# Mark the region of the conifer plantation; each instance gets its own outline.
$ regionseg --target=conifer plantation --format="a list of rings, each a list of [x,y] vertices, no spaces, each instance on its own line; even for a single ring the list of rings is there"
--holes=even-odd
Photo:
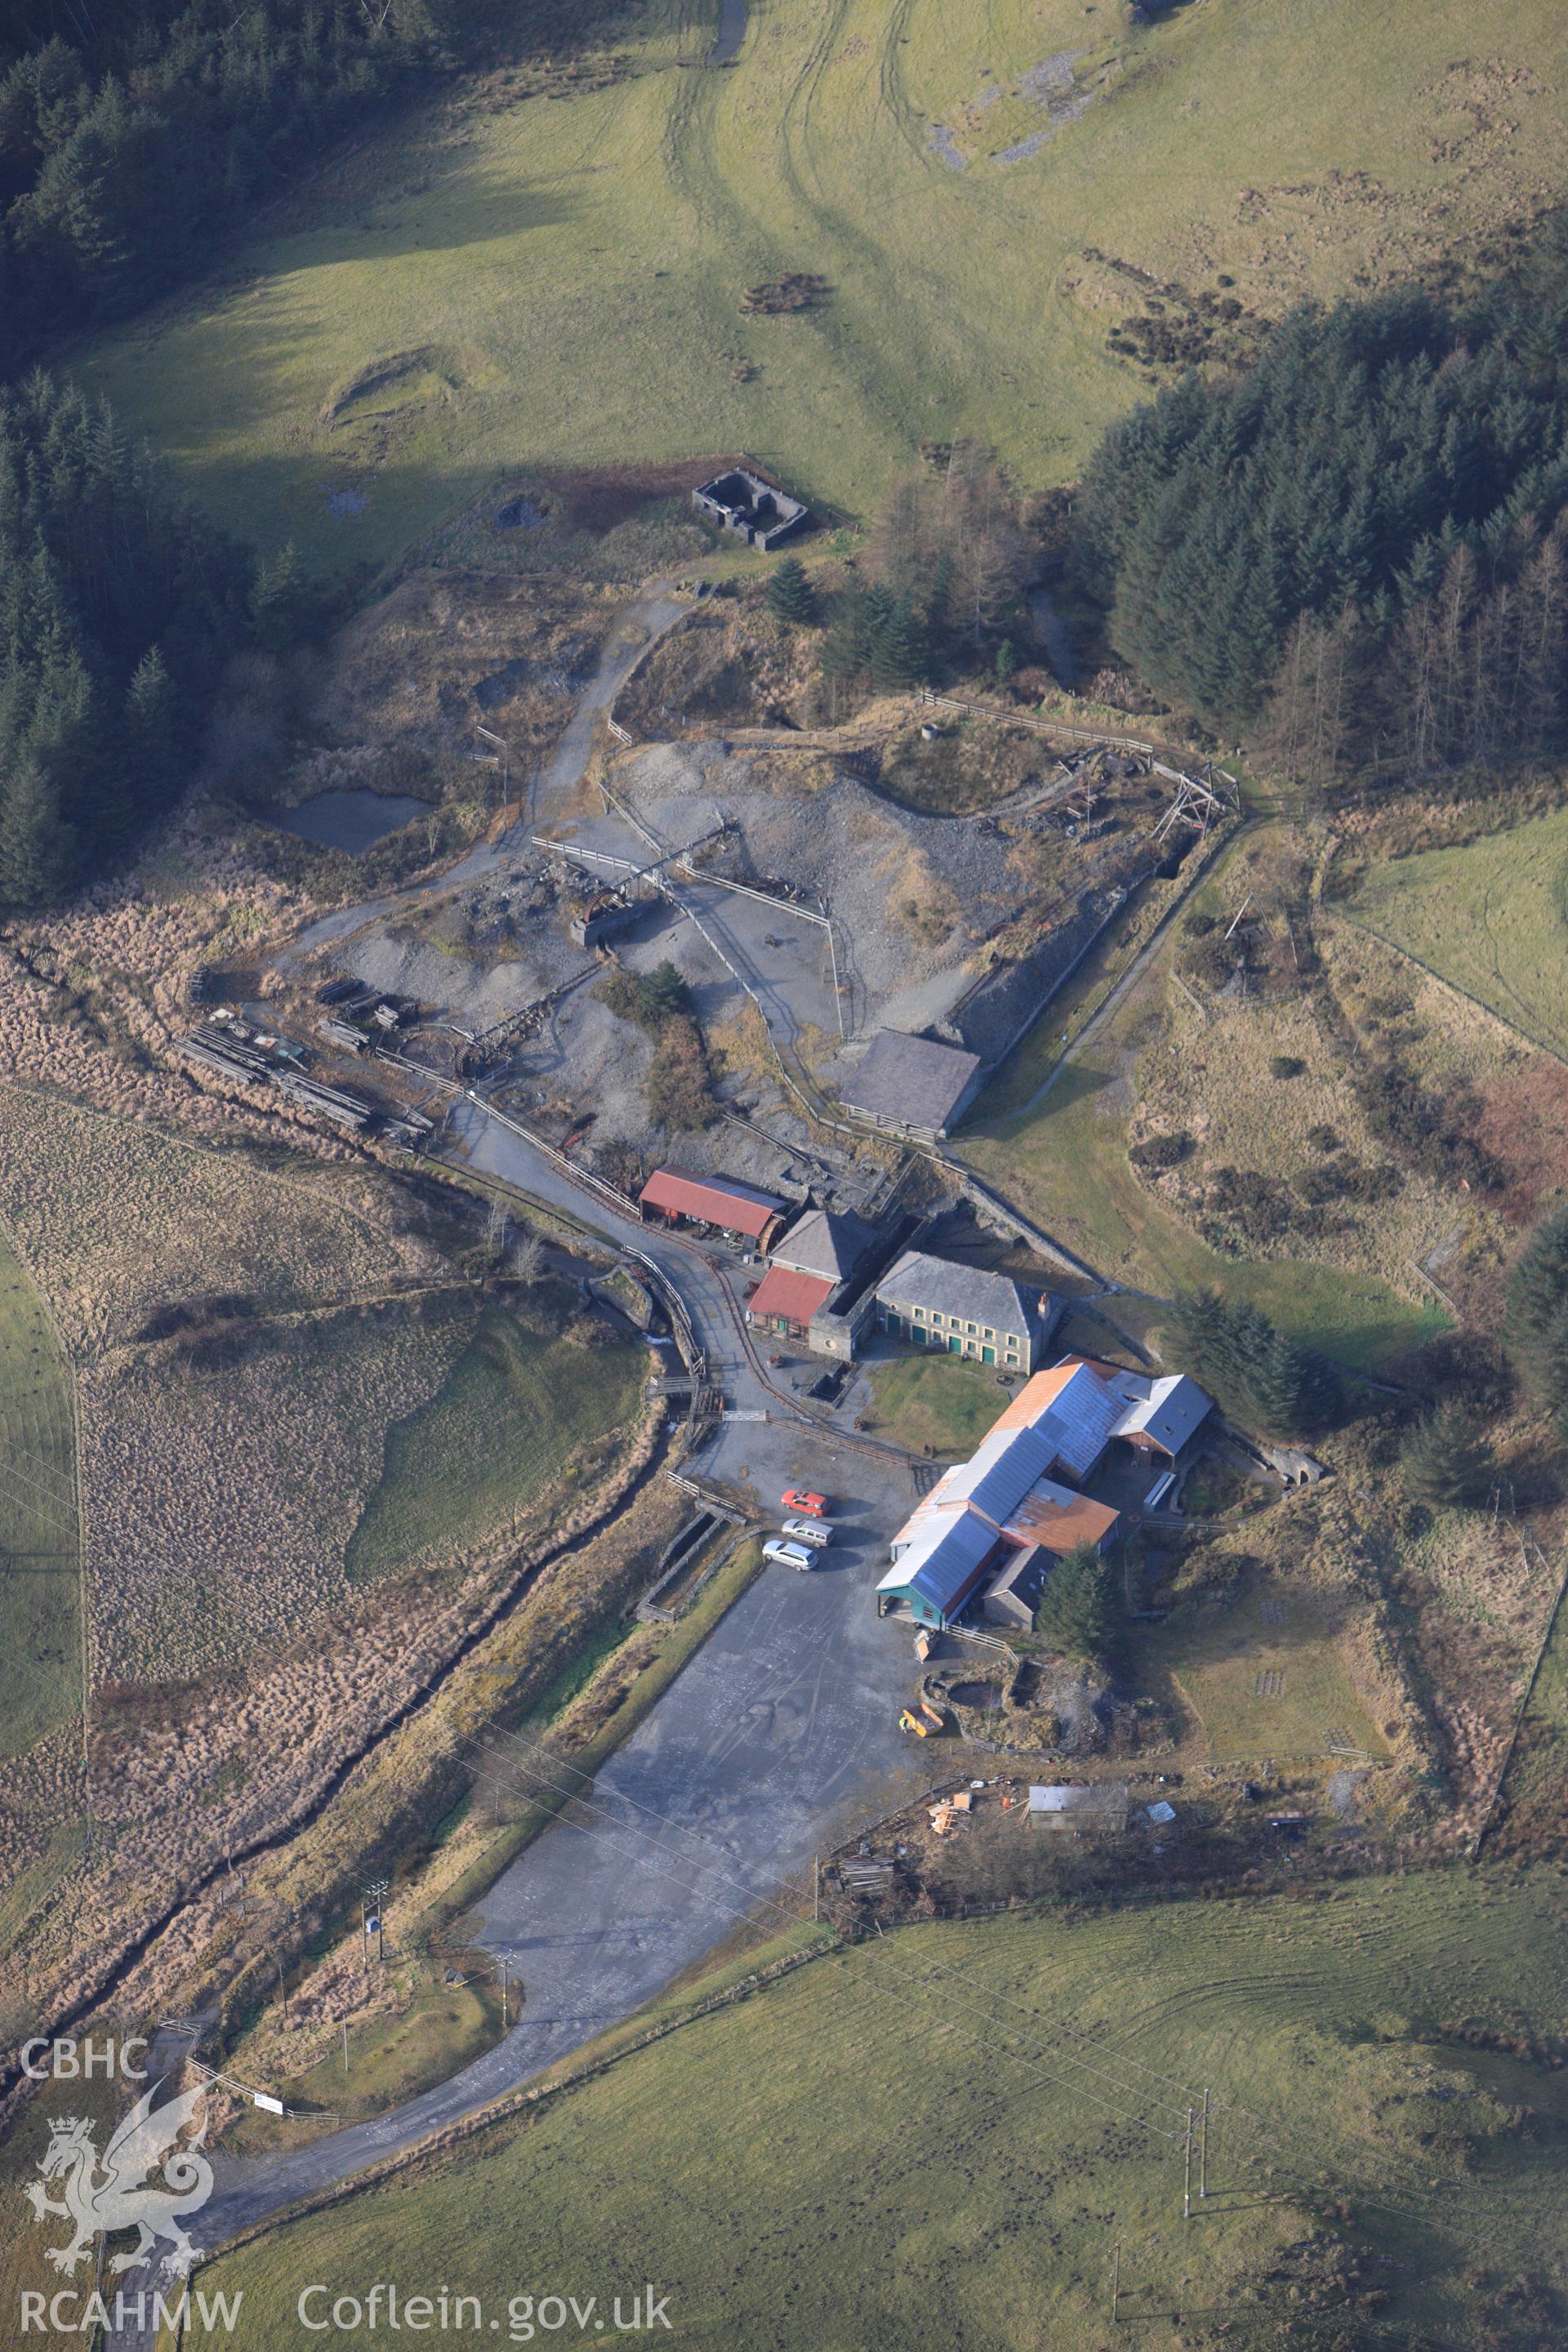
[[[171,805],[186,780],[195,729],[221,659],[252,633],[250,560],[170,498],[150,457],[127,446],[110,412],[41,374],[0,396],[0,904],[40,905],[125,849],[147,821]],[[274,581],[261,610],[282,623]]]
[[[1243,1301],[1227,1301],[1215,1290],[1199,1290],[1177,1295],[1168,1321],[1169,1354],[1215,1393],[1223,1406],[1256,1426],[1279,1436],[1304,1434],[1331,1425],[1342,1411],[1342,1398],[1336,1367],[1314,1351],[1281,1335],[1264,1313]]]
[[[1420,777],[1452,763],[1548,749],[1563,740],[1568,709],[1568,220],[1548,222],[1521,266],[1464,308],[1414,291],[1294,314],[1268,338],[1255,366],[1239,377],[1187,378],[1111,428],[1091,463],[1075,515],[1077,569],[1085,586],[1109,601],[1112,639],[1154,688],[1226,733],[1263,730],[1267,751],[1288,772],[1317,783]]]
[[[313,156],[367,107],[447,58],[453,36],[443,0],[266,0],[237,9],[220,0],[97,0],[90,9],[22,0],[0,16],[0,317],[9,367],[62,330],[134,309],[187,276],[217,236],[285,184],[290,168]]]

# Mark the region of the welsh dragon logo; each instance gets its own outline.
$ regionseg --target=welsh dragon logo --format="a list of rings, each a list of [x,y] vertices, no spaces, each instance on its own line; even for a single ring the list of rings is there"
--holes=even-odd
[[[46,2260],[58,2271],[72,2276],[99,2233],[137,2229],[139,2242],[107,2264],[117,2274],[149,2258],[161,2240],[168,2244],[161,2267],[176,2278],[185,2275],[202,2255],[182,2225],[182,2218],[201,2210],[213,2189],[214,2170],[200,2150],[206,2121],[187,2146],[179,2141],[205,2097],[205,2084],[199,2084],[154,2110],[152,2105],[161,2084],[151,2087],[117,2127],[100,2160],[89,2118],[51,2117],[49,2143],[37,2166],[44,2181],[30,2181],[23,2190],[39,2221],[56,2215],[72,2223],[75,2233],[68,2244],[46,2249]],[[62,2196],[51,2199],[43,2183],[60,2181]],[[165,2186],[148,2181],[146,2176],[161,2169]]]

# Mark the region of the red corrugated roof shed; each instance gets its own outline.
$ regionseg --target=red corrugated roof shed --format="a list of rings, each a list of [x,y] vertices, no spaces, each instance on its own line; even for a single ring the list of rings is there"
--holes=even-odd
[[[836,1286],[833,1281],[773,1265],[748,1302],[748,1311],[753,1319],[777,1317],[801,1326],[808,1326],[817,1308],[831,1296]]]
[[[710,1223],[752,1238],[759,1238],[787,1206],[784,1200],[725,1178],[701,1176],[672,1168],[655,1171],[639,1196],[639,1204]]]

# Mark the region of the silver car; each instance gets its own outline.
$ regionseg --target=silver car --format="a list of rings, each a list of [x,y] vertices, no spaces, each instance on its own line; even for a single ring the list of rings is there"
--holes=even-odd
[[[763,1545],[763,1556],[765,1559],[803,1571],[810,1570],[815,1565],[814,1553],[804,1545],[775,1537]]]

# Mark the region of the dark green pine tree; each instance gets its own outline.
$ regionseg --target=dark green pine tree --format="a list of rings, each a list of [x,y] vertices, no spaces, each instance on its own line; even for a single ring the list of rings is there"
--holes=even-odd
[[[810,625],[816,619],[817,601],[814,586],[797,556],[786,555],[773,573],[766,589],[766,602],[773,614],[782,621],[797,625]]]
[[[874,628],[865,593],[852,589],[836,598],[823,641],[820,659],[823,674],[831,679],[853,679],[864,675],[868,666]]]
[[[1534,1230],[1515,1265],[1510,1282],[1504,1324],[1504,1344],[1529,1394],[1561,1423],[1568,1422],[1568,1205],[1552,1212]]]
[[[1211,1287],[1176,1294],[1164,1326],[1165,1351],[1170,1360],[1182,1365],[1201,1381],[1217,1380],[1225,1311],[1220,1294]]]
[[[316,601],[294,545],[290,541],[274,557],[262,559],[258,565],[250,598],[250,615],[257,640],[264,649],[277,653],[296,641],[305,633]]]
[[[145,653],[132,675],[126,695],[123,725],[123,759],[126,771],[142,807],[151,809],[167,805],[177,793],[177,698],[160,648],[155,645]]]
[[[30,752],[21,755],[0,783],[0,900],[22,907],[39,907],[55,901],[68,886],[74,867],[75,844],[71,828],[61,819],[58,792],[42,760]]]
[[[1458,1399],[1445,1399],[1413,1425],[1401,1450],[1401,1477],[1409,1499],[1434,1507],[1473,1506],[1482,1501],[1495,1480],[1496,1465],[1492,1450]]]
[[[925,636],[919,616],[907,599],[898,599],[875,624],[869,651],[869,669],[874,683],[882,689],[906,688],[921,682],[927,675],[928,658]]]
[[[1059,1654],[1101,1664],[1115,1657],[1122,1630],[1121,1581],[1118,1566],[1103,1558],[1090,1543],[1076,1546],[1047,1572],[1037,1610],[1036,1630],[1040,1639]]]

